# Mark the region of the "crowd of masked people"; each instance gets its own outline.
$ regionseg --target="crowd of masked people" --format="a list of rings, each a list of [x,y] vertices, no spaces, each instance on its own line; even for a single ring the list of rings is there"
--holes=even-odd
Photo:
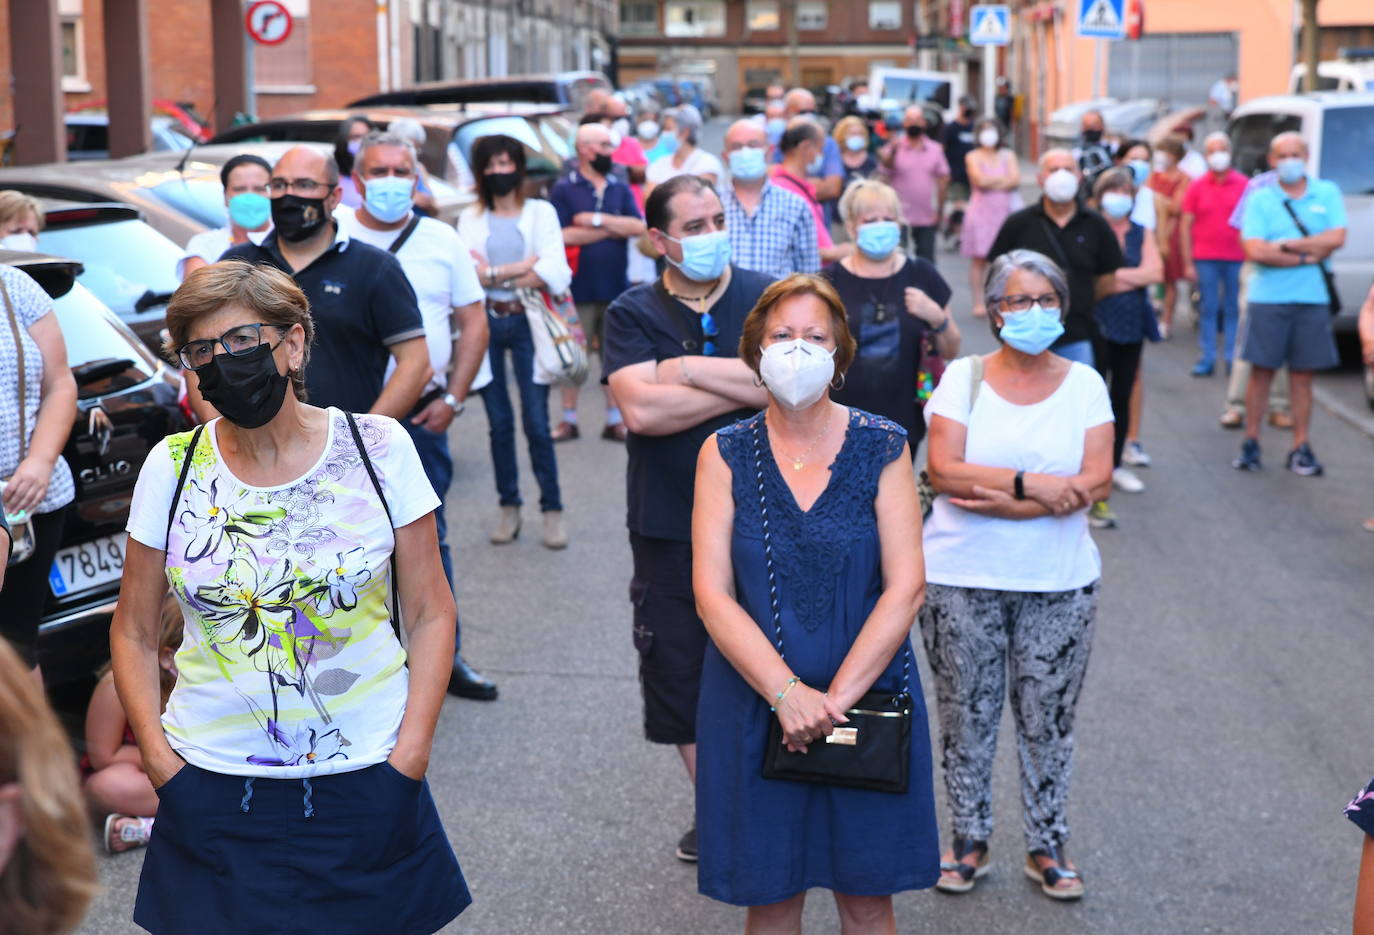
[[[635,115],[614,95],[589,95],[569,159],[544,199],[529,190],[523,145],[500,134],[473,143],[476,200],[453,227],[432,218],[410,128],[345,120],[334,155],[298,146],[272,164],[245,154],[222,168],[229,224],[190,243],[166,324],[199,425],[151,451],[134,494],[121,599],[111,629],[111,663],[90,703],[84,779],[53,765],[52,725],[37,715],[27,584],[0,591],[9,648],[0,649],[0,718],[29,718],[28,738],[0,747],[0,819],[0,849],[1,899],[18,900],[38,931],[70,928],[91,889],[87,813],[101,820],[108,851],[147,846],[133,919],[152,932],[269,930],[302,892],[313,924],[341,931],[437,931],[472,900],[424,778],[444,694],[492,701],[498,688],[463,659],[443,503],[453,477],[450,430],[476,392],[486,410],[496,503],[491,544],[511,544],[524,528],[511,385],[539,494],[539,540],[550,550],[569,546],[555,446],[580,440],[578,385],[540,367],[537,330],[551,308],[599,361],[606,416],[600,440],[625,447],[631,639],[638,656],[645,738],[677,749],[697,802],[674,853],[697,866],[700,892],[746,909],[748,932],[798,932],[807,889],[831,889],[846,933],[893,931],[892,894],[921,887],[966,894],[992,869],[992,768],[1004,697],[1009,691],[1020,764],[1025,874],[1051,900],[1081,899],[1085,876],[1066,854],[1075,715],[1095,629],[1102,565],[1089,528],[1110,525],[1109,492],[1143,490],[1139,367],[1143,344],[1167,335],[1179,280],[1203,290],[1198,377],[1248,362],[1240,469],[1260,469],[1259,430],[1276,371],[1287,372],[1294,445],[1286,463],[1299,476],[1322,472],[1307,438],[1312,372],[1335,363],[1321,263],[1344,241],[1340,192],[1306,172],[1302,137],[1281,133],[1270,146],[1271,174],[1247,181],[1232,169],[1224,136],[1203,141],[1204,174],[1188,178],[1183,143],[1105,145],[1098,115],[1087,114],[1079,151],[1049,150],[1038,161],[1039,196],[1027,207],[1005,125],[966,102],[937,141],[920,106],[882,127],[853,115],[828,126],[809,91],[775,89],[762,116],[731,123],[719,154],[703,149],[701,115],[690,105]],[[934,246],[942,227],[971,261],[972,308],[999,342],[993,354],[966,357]],[[948,810],[943,852],[934,807],[934,755],[910,633],[916,626],[931,669]],[[51,303],[6,267],[3,284],[47,362]],[[20,470],[25,504],[64,506],[61,456]],[[30,425],[68,400],[39,370]],[[31,884],[39,873],[66,874],[65,891]],[[0,236],[9,235],[10,203],[0,196]],[[1172,285],[1158,316],[1149,288]]]

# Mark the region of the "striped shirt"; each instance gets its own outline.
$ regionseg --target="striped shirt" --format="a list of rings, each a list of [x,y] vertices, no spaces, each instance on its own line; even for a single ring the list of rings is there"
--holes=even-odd
[[[735,265],[780,278],[795,272],[816,273],[821,265],[815,224],[810,209],[802,197],[765,181],[755,213],[751,217],[737,198],[732,185],[721,186],[721,197],[732,247],[732,260]]]

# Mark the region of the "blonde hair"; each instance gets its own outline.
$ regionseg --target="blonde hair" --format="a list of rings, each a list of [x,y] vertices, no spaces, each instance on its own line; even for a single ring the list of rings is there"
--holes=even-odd
[[[0,227],[5,226],[15,219],[30,213],[34,214],[38,230],[43,230],[45,217],[42,207],[34,197],[15,190],[0,190]]]
[[[191,328],[199,318],[215,313],[227,306],[238,305],[253,312],[261,322],[285,331],[299,324],[304,330],[304,352],[300,368],[289,374],[298,400],[306,401],[304,375],[314,337],[314,329],[307,298],[291,277],[275,267],[266,264],[255,265],[239,260],[225,260],[199,268],[188,275],[174,294],[166,310],[166,322],[170,338],[164,349],[169,357],[174,357],[177,349],[188,341]]]
[[[895,189],[886,183],[875,179],[859,179],[851,182],[840,198],[839,207],[840,217],[846,225],[852,223],[865,207],[876,204],[890,209],[896,219],[902,217],[900,201]]]
[[[178,650],[182,644],[184,635],[184,620],[179,602],[175,594],[169,591],[164,600],[161,613],[161,621],[158,647],[159,653],[164,649]],[[165,709],[178,677],[159,664],[159,678],[161,697],[161,711]],[[112,671],[112,662],[107,662],[97,673],[97,679],[102,679]]]
[[[869,135],[869,130],[860,117],[853,115],[848,115],[837,122],[832,132],[832,136],[839,145],[843,146],[846,138],[856,132],[862,135],[867,139]]]
[[[71,931],[80,921],[96,889],[96,868],[86,810],[72,750],[60,725],[27,667],[5,641],[0,639],[0,785],[19,784],[23,831],[7,864],[0,871],[0,925],[6,932],[46,934]]]

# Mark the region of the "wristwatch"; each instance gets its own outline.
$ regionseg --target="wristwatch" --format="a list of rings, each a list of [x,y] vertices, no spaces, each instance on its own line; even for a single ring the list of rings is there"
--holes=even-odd
[[[1019,501],[1025,499],[1024,480],[1025,470],[1018,470],[1014,477],[1014,498]]]
[[[603,214],[599,211],[593,212],[592,221],[592,226],[595,228],[599,228],[603,226]]]
[[[461,415],[464,411],[465,407],[465,403],[460,401],[451,393],[445,393],[440,399],[451,408],[455,417]]]

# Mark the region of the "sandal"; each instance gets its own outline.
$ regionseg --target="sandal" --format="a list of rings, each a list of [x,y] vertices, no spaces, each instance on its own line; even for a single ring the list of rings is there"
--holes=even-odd
[[[1026,876],[1040,884],[1042,892],[1049,898],[1062,901],[1079,900],[1084,894],[1084,887],[1081,875],[1078,871],[1068,867],[1068,863],[1060,848],[1053,847],[1033,850],[1029,852],[1025,868]],[[1036,860],[1037,857],[1047,858],[1053,863],[1042,869]]]
[[[150,817],[141,817],[112,813],[107,816],[104,823],[104,845],[107,853],[114,854],[147,845],[153,828],[154,819]]]
[[[971,891],[974,887],[977,879],[986,875],[990,868],[987,842],[983,840],[974,840],[955,836],[952,842],[953,860],[940,862],[941,876],[935,885],[940,891],[953,894],[962,894]],[[976,865],[964,862],[962,858],[970,854],[976,854],[978,858]],[[956,876],[945,876],[952,873]]]

